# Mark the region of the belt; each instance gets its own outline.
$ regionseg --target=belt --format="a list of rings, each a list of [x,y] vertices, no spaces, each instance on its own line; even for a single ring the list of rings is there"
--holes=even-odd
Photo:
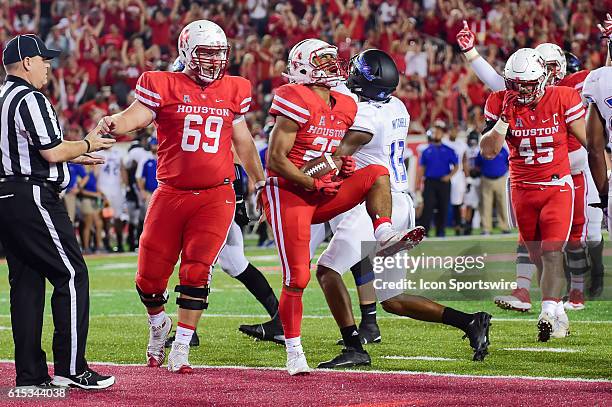
[[[42,181],[28,176],[10,176],[6,177],[0,177],[0,183],[23,183],[27,184],[36,185],[46,188],[57,194],[61,193],[61,188],[54,184],[46,181]]]

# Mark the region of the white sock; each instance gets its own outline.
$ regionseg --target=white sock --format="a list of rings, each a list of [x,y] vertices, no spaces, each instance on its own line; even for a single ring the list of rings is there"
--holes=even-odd
[[[576,275],[572,274],[570,278],[571,278],[571,290],[575,289],[580,291],[581,292],[585,291],[584,290],[584,274],[578,275]]]
[[[189,345],[194,332],[194,329],[189,328],[179,325],[178,324],[176,331],[175,341],[180,344]]]
[[[301,343],[301,337],[297,337],[293,338],[286,338],[285,340],[285,344],[287,352],[288,353],[303,353],[303,349]]]
[[[374,232],[375,238],[378,242],[379,241],[392,230],[392,224],[388,222],[384,222],[386,223],[381,223],[375,230]]]
[[[561,315],[565,313],[564,305],[563,301],[558,301],[560,302],[557,302],[555,311],[555,315]]]
[[[532,263],[520,263],[516,265],[516,280],[518,289],[523,288],[529,290],[531,286],[531,281],[533,276],[536,271],[536,266]]]
[[[548,300],[544,300],[546,301],[542,301],[542,312],[544,312],[548,313],[552,315],[556,315],[556,311],[558,302],[556,301]]]
[[[148,317],[149,324],[152,326],[158,326],[162,325],[166,318],[166,314],[164,309],[157,314],[153,315],[149,314]]]

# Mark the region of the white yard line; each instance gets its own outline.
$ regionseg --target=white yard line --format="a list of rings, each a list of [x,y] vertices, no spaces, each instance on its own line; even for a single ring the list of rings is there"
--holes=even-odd
[[[424,356],[396,356],[392,355],[390,356],[383,356],[379,357],[382,359],[397,360],[412,360],[433,361],[456,361],[459,359],[451,358],[438,357]]]
[[[537,352],[542,352],[563,353],[578,353],[581,351],[577,349],[555,348],[535,348],[519,347],[517,348],[501,348],[500,350],[510,351],[514,351]]]

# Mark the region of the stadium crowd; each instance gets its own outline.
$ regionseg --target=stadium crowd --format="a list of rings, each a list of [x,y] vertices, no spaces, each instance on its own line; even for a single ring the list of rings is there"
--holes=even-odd
[[[519,47],[534,47],[543,42],[553,42],[577,55],[587,70],[604,65],[606,47],[602,45],[596,25],[612,7],[612,0],[523,0],[519,1],[461,0],[329,0],[298,0],[284,1],[262,0],[208,1],[170,0],[3,0],[0,5],[0,43],[3,47],[12,36],[29,32],[38,32],[49,47],[62,50],[62,57],[56,60],[48,91],[56,106],[66,139],[80,139],[102,116],[119,111],[131,103],[135,84],[141,73],[148,70],[168,70],[177,56],[176,43],[180,29],[193,20],[210,19],[223,27],[231,44],[229,73],[249,78],[253,87],[253,100],[247,122],[260,147],[265,149],[266,129],[272,119],[267,114],[274,89],[282,84],[288,50],[303,38],[320,37],[338,46],[340,56],[347,60],[361,49],[375,47],[389,52],[403,74],[396,94],[406,105],[411,116],[410,134],[423,134],[438,121],[444,123],[444,137],[478,141],[478,132],[484,125],[483,106],[489,92],[467,66],[454,40],[465,18],[475,34],[480,52],[499,71],[510,54]],[[116,211],[102,209],[113,206],[94,182],[99,175],[92,170],[76,168],[74,172],[79,174],[67,194],[80,202],[79,215],[85,230],[96,229],[94,240],[85,231],[82,239],[85,249],[102,246],[102,218],[108,226]],[[146,181],[146,166],[131,159],[124,149],[120,173],[127,190],[137,194],[140,208],[145,206],[146,187],[136,181],[139,177]],[[455,206],[455,224],[479,204],[449,201],[440,207]],[[138,134],[141,147],[152,145],[151,134]],[[471,176],[467,168],[462,182],[467,191]],[[468,158],[475,160],[478,152],[472,149]],[[151,160],[151,153],[146,153],[139,160]],[[77,205],[68,203],[72,215]]]

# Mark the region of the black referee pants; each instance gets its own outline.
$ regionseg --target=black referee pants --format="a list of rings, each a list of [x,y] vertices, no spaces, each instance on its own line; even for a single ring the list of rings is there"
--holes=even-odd
[[[450,193],[451,187],[450,182],[445,182],[438,179],[430,179],[428,177],[425,181],[423,195],[423,209],[419,224],[424,227],[428,233],[430,228],[434,210],[437,209],[435,220],[436,232],[436,236],[441,237],[445,236],[445,230],[450,200]]]
[[[27,183],[11,183],[0,183],[0,239],[5,248],[9,270],[10,296],[12,329],[15,349],[16,384],[20,386],[40,383],[49,378],[46,362],[46,355],[41,346],[41,340],[45,299],[45,278],[54,286],[51,301],[54,326],[53,350],[55,374],[62,376],[80,374],[86,369],[85,352],[88,329],[89,303],[88,271],[77,242],[66,209],[56,193],[46,187]]]

